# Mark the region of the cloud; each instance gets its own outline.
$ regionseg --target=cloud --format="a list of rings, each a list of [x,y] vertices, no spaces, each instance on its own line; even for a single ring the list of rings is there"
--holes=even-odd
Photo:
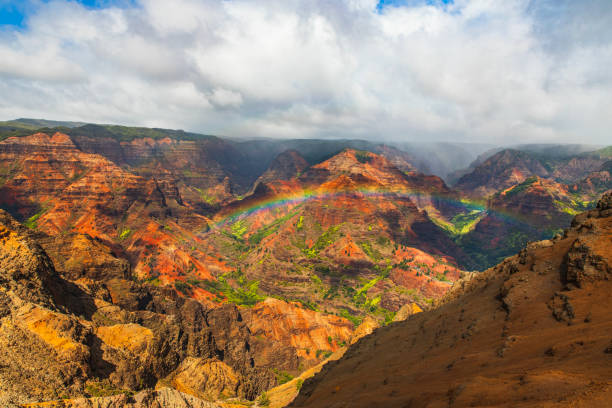
[[[32,2],[23,27],[0,29],[0,116],[7,118],[22,116],[180,128],[221,135],[287,137],[351,137],[404,140],[457,140],[498,143],[533,142],[574,142],[609,143],[612,117],[612,27],[607,23],[612,16],[612,4],[607,0],[563,1],[543,0],[496,0],[404,1],[385,6],[371,0],[272,0],[256,2],[244,0],[141,0],[137,2],[107,2],[105,7],[86,7],[73,1]]]

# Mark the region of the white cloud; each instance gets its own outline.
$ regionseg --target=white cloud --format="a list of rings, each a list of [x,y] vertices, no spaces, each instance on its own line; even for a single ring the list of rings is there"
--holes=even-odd
[[[141,0],[136,8],[89,9],[72,2],[57,0],[37,4],[24,29],[0,32],[0,117],[27,116],[172,127],[225,135],[295,137],[368,137],[372,138],[482,141],[504,143],[543,141],[609,143],[612,120],[612,30],[606,22],[612,18],[612,3],[606,0],[563,1],[491,0],[458,0],[444,8],[418,3],[376,11],[376,0],[273,0],[256,2],[244,0]]]

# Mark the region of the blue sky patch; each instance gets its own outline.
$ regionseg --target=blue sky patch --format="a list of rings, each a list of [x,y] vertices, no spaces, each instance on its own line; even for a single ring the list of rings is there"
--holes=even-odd
[[[28,15],[33,13],[41,3],[47,3],[49,0],[44,0],[37,2],[26,0],[4,1],[0,0],[0,26],[9,26],[22,27],[25,25]],[[97,9],[114,6],[121,7],[128,7],[136,5],[136,0],[67,0],[65,2],[82,4],[85,7]]]
[[[17,26],[22,26],[24,18],[24,14],[20,7],[16,5],[0,3],[0,26],[6,25]]]
[[[449,4],[453,4],[454,0],[379,0],[376,8],[380,13],[384,8],[391,7],[399,7],[406,6],[410,7],[427,5],[431,5],[438,6],[442,7]]]

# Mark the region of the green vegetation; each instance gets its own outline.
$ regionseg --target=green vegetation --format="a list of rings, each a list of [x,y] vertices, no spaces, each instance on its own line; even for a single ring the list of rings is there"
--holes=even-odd
[[[373,279],[369,281],[363,286],[359,289],[356,292],[353,298],[354,302],[358,304],[363,304],[367,302],[367,291],[373,287],[375,285],[381,280],[383,279],[383,276],[378,276]]]
[[[363,319],[362,317],[352,315],[349,311],[345,309],[341,309],[340,312],[340,316],[345,318],[353,323],[355,327],[359,326],[361,323]]]
[[[400,262],[393,265],[394,268],[398,268],[407,271],[409,270],[413,267],[409,264],[414,261],[414,257],[410,257],[407,259],[405,258],[400,261]]]
[[[335,236],[342,224],[338,224],[340,225],[332,226],[320,236],[311,248],[306,248],[302,251],[308,256],[312,258],[316,257],[319,253],[321,251],[334,242]]]
[[[322,282],[320,278],[316,275],[311,273],[310,278],[314,284],[322,284]]]
[[[300,216],[298,222],[296,226],[297,231],[299,231],[303,228],[303,224],[304,218],[303,216]]]
[[[526,180],[510,189],[505,194],[506,198],[509,198],[518,194],[524,191],[528,188],[538,180],[538,176],[533,176],[526,179]]]
[[[277,382],[278,386],[286,383],[290,381],[294,378],[293,375],[281,370],[273,369]]]
[[[107,125],[87,124],[76,122],[63,122],[43,120],[19,119],[20,120],[0,122],[0,140],[15,136],[19,137],[30,135],[36,132],[41,132],[49,134],[60,132],[73,136],[82,136],[94,138],[108,138],[120,141],[130,141],[141,138],[150,138],[158,140],[168,137],[180,140],[210,140],[216,138],[213,136],[187,132],[180,130],[175,130],[154,128],[131,127],[112,125]]]
[[[513,227],[503,235],[498,243],[496,243],[494,248],[483,247],[482,241],[477,237],[473,237],[469,235],[464,236],[457,240],[458,244],[472,260],[478,270],[483,270],[497,264],[502,261],[507,257],[514,254],[524,247],[530,240],[534,240],[548,238],[541,235],[534,229],[526,225],[520,225]]]
[[[249,238],[249,242],[256,245],[260,243],[264,238],[278,231],[281,225],[296,215],[296,212],[285,215],[277,219],[272,223],[266,226],[261,228],[256,232]],[[301,220],[303,217],[300,217]]]
[[[360,242],[359,245],[367,256],[373,260],[377,261],[381,259],[383,257],[382,256],[379,251],[378,251],[371,246],[370,243],[366,242]]]
[[[184,294],[185,295],[189,295],[191,291],[191,285],[185,282],[181,281],[176,281],[174,284],[176,290]]]
[[[577,210],[571,206],[566,203],[556,200],[554,202],[556,207],[561,211],[570,215],[574,216],[581,212],[582,211]]]
[[[0,122],[0,141],[1,141],[10,137],[19,137],[31,135],[40,129],[48,125],[39,125],[32,123],[25,123],[21,121],[17,120],[18,121],[6,121]]]
[[[257,401],[259,405],[260,406],[269,406],[271,402],[266,392],[263,392],[260,396]]]
[[[595,205],[595,202],[582,201],[579,197],[575,196],[569,202],[565,202],[557,200],[554,201],[555,207],[559,210],[572,216],[574,216],[591,208]]]
[[[436,274],[435,279],[437,279],[439,281],[445,282],[449,282],[449,280],[446,276],[446,270],[444,273],[440,273]]]
[[[612,158],[612,145],[593,152],[601,158]]]
[[[462,235],[467,233],[474,229],[475,225],[483,218],[485,213],[479,210],[473,210],[469,213],[465,214],[457,214],[451,219],[454,229],[453,233],[457,235]]]
[[[131,127],[112,125],[100,125],[88,124],[83,126],[72,128],[57,128],[69,135],[102,138],[100,137],[111,138],[120,141],[130,141],[141,138],[149,138],[158,140],[168,137],[180,140],[203,140],[215,138],[213,136],[185,132],[181,130],[174,130],[155,128]]]
[[[36,229],[37,227],[37,223],[38,219],[48,210],[44,208],[37,213],[27,219],[24,223],[25,226],[31,229]]]
[[[213,205],[215,202],[215,198],[205,193],[202,189],[195,187],[194,188],[199,194],[201,198],[205,203],[209,205]],[[193,177],[198,177],[196,176],[190,176]]]
[[[231,225],[231,235],[235,238],[239,240],[243,240],[243,236],[246,232],[248,228],[244,219],[236,222]]]
[[[473,209],[466,213],[461,213],[456,215],[449,221],[436,217],[430,215],[429,217],[431,221],[444,230],[451,236],[457,236],[464,235],[473,230],[478,223],[487,213],[479,209]]]
[[[370,152],[364,151],[356,151],[355,154],[356,159],[361,163],[367,163],[371,161],[373,159],[372,158],[369,153]]]
[[[259,281],[255,280],[247,281],[241,270],[219,276],[216,281],[191,279],[187,281],[189,285],[197,286],[214,294],[226,298],[228,302],[244,306],[252,306],[261,301],[265,300],[266,297],[258,294]],[[239,287],[232,286],[227,279],[234,279]]]
[[[133,231],[129,228],[126,227],[120,232],[119,237],[120,240],[123,240],[130,236]]]
[[[301,390],[301,389],[303,385],[303,381],[304,383],[303,379],[299,378],[296,382],[296,388],[298,391]]]

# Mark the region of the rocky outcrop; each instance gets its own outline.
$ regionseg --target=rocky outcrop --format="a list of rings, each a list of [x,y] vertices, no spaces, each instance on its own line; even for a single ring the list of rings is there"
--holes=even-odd
[[[17,222],[5,211],[0,210],[0,243],[2,250],[0,254],[0,284],[5,294],[12,293],[19,297],[48,306],[54,305],[50,290],[53,286],[53,280],[57,277],[51,261],[41,248],[30,237],[29,231]]]
[[[173,388],[187,394],[208,400],[217,400],[230,398],[245,394],[241,390],[242,384],[237,373],[230,367],[221,361],[213,359],[206,360],[199,358],[186,358],[180,365],[168,378],[162,381],[170,384]]]
[[[286,302],[272,298],[268,299],[243,312],[246,323],[254,337],[252,345],[256,362],[260,365],[280,368],[286,370],[296,371],[300,365],[308,367],[322,360],[324,356],[337,350],[349,340],[353,333],[353,325],[347,320],[338,316],[328,315],[306,309],[299,305]]]
[[[62,278],[55,270],[52,262],[38,243],[35,235],[4,212],[0,212],[0,370],[0,397],[12,402],[44,401],[65,397],[91,394],[91,383],[104,383],[106,388],[116,392],[149,388],[172,373],[187,388],[186,372],[193,374],[193,361],[207,361],[201,366],[209,369],[207,380],[197,382],[197,392],[207,396],[230,395],[253,398],[274,383],[273,373],[256,365],[249,345],[253,340],[237,308],[231,305],[208,310],[199,302],[178,296],[173,290],[150,287],[119,278],[103,281],[86,277],[78,279],[75,284]],[[205,379],[200,371],[200,381]]]
[[[90,372],[88,362],[90,355],[88,346],[83,345],[90,339],[91,333],[87,327],[81,325],[78,318],[62,313],[57,301],[57,295],[62,294],[62,283],[50,260],[40,246],[33,240],[29,231],[0,209],[0,390],[0,394],[11,401],[24,402],[31,398],[48,398],[75,390],[82,386],[81,379]]]
[[[220,405],[202,400],[168,387],[155,390],[148,390],[142,391],[133,395],[121,394],[106,397],[67,399],[61,401],[41,404],[26,404],[25,406],[31,408],[41,407],[50,408],[220,408]]]
[[[423,311],[417,304],[413,303],[408,303],[401,307],[398,311],[394,317],[393,321],[402,321],[407,319],[411,316],[415,314],[420,313]]]
[[[564,406],[605,407],[612,396],[612,370],[608,354],[612,322],[609,318],[611,281],[609,275],[612,258],[612,227],[611,194],[599,201],[598,207],[575,218],[571,228],[555,239],[530,244],[517,255],[484,272],[459,281],[435,309],[417,314],[404,321],[381,328],[358,342],[336,363],[327,364],[317,376],[306,381],[292,407],[371,407],[442,406],[457,407]]]
[[[50,236],[40,240],[51,254],[57,254],[59,270],[71,279],[87,278],[94,279],[125,278],[131,269],[141,279],[161,278],[165,284],[173,284],[177,280],[212,278],[208,258],[218,259],[198,246],[193,231],[208,229],[208,219],[199,215],[176,194],[177,185],[146,174],[140,175],[132,169],[122,167],[101,155],[81,150],[82,146],[65,134],[57,133],[52,136],[41,133],[25,137],[6,139],[0,143],[0,172],[4,174],[6,168],[6,179],[0,187],[0,205],[9,210],[31,228]],[[164,146],[172,141],[162,140],[153,144]]]
[[[75,281],[83,278],[100,281],[107,281],[113,279],[128,279],[131,275],[131,265],[126,259],[118,257],[114,250],[106,244],[86,234],[69,233],[52,236],[37,234],[37,240],[54,261],[54,268],[65,278]]]

